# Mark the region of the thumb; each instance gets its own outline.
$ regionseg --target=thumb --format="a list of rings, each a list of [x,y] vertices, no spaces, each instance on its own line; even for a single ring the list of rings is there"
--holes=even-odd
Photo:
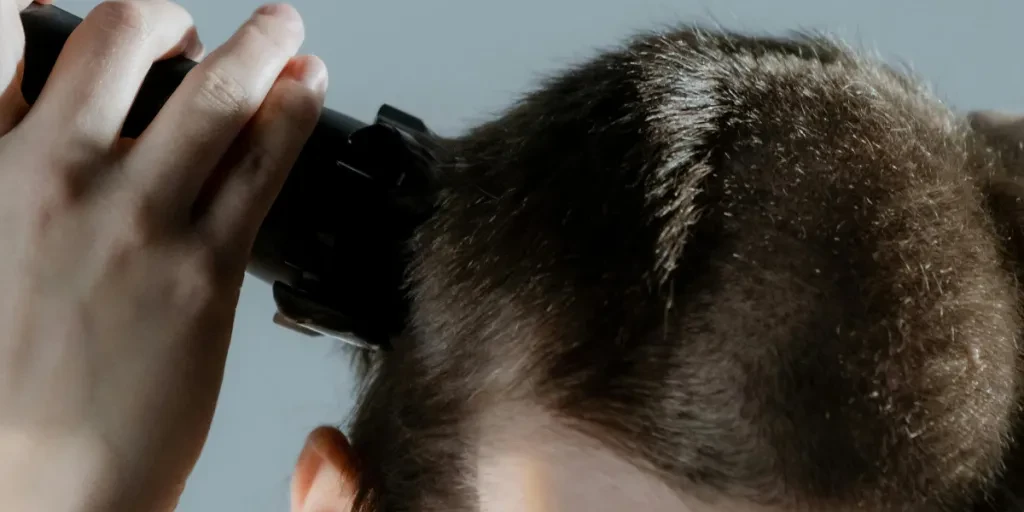
[[[6,134],[21,120],[28,107],[24,101],[20,90],[21,82],[22,62],[24,54],[24,34],[20,16],[22,10],[32,4],[33,0],[0,0],[0,137]],[[53,0],[36,0],[37,4],[50,4]]]
[[[20,75],[24,46],[24,35],[21,23],[20,14],[22,0],[0,0],[0,136],[6,135],[18,122],[25,109],[24,101],[20,92]]]
[[[23,56],[24,44],[24,35],[21,23],[20,12],[23,7],[23,0],[0,0],[0,91],[7,90],[15,76]]]

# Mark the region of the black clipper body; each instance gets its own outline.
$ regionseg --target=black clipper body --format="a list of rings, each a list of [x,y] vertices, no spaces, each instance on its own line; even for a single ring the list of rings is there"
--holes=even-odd
[[[372,125],[326,108],[257,236],[248,269],[249,274],[271,284],[278,311],[277,322],[312,335],[326,335],[363,347],[386,349],[390,338],[404,328],[409,307],[402,285],[409,257],[407,244],[415,228],[430,215],[434,201],[432,173],[439,149],[434,136],[420,120],[385,104]],[[22,92],[30,105],[37,99],[68,37],[82,19],[51,5],[32,5],[20,15],[26,32],[25,64]],[[196,63],[182,57],[157,62],[147,75],[121,133],[127,138],[140,135]]]

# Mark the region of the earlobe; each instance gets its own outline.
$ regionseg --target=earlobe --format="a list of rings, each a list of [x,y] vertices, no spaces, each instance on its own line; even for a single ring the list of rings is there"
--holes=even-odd
[[[335,428],[322,427],[315,430],[309,435],[297,462],[291,485],[291,512],[349,512],[357,477],[356,468],[350,446],[344,435]]]

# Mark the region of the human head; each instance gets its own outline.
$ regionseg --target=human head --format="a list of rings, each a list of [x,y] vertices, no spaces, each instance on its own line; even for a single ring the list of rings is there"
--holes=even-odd
[[[314,431],[296,469],[296,496],[341,511],[353,493],[384,510],[616,510],[765,511],[928,510],[970,502],[1000,479],[1019,419],[1017,254],[1001,226],[1015,223],[1013,213],[987,201],[993,184],[1012,177],[970,126],[910,78],[827,39],[750,37],[713,30],[688,29],[640,38],[554,77],[507,112],[450,143],[460,159],[443,169],[448,180],[435,217],[422,226],[411,246],[417,259],[410,272],[411,326],[392,352],[364,363],[365,384],[347,441],[332,429]]]

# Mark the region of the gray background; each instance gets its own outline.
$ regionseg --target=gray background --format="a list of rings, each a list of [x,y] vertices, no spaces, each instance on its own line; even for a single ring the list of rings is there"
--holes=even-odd
[[[1018,1],[822,0],[365,0],[361,1],[293,0],[307,22],[307,40],[303,51],[321,56],[332,74],[328,106],[370,121],[380,103],[388,102],[422,117],[440,133],[453,134],[498,111],[545,74],[616,43],[632,32],[679,21],[712,21],[734,29],[781,31],[797,28],[828,29],[891,60],[907,63],[933,83],[941,95],[958,107],[1024,110],[1024,67],[1019,20],[1024,19],[1024,3]],[[351,407],[352,383],[344,355],[329,343],[292,334],[270,323],[274,308],[267,286],[249,279],[245,286],[237,315],[236,332],[222,394],[209,441],[180,504],[180,512],[219,511],[283,512],[288,510],[288,484],[293,463],[307,432],[321,423],[342,423]],[[207,49],[220,45],[260,2],[256,0],[180,0],[193,14]],[[59,5],[82,16],[98,2],[93,0],[57,0]]]

